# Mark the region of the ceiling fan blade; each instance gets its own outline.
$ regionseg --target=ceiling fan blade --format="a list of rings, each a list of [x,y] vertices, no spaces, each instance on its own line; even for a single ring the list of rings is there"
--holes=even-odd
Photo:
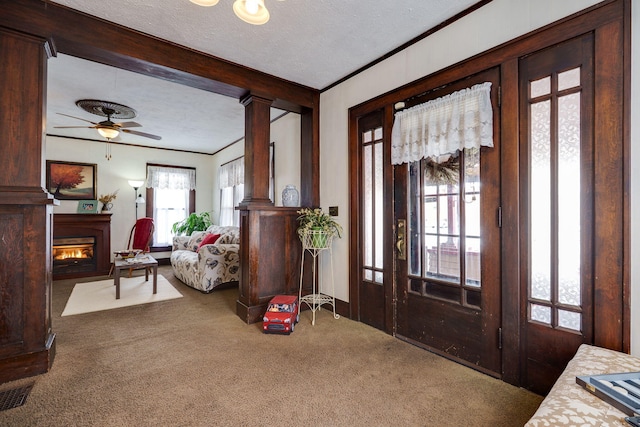
[[[84,121],[92,124],[97,125],[97,123],[92,121],[77,117],[61,113],[57,113],[57,114],[72,118]]]
[[[121,131],[127,133],[140,136],[157,140],[163,139],[159,136],[147,133],[125,129],[121,129]]]
[[[92,126],[88,127],[89,126],[54,126],[54,128],[64,129],[77,128],[89,129],[93,129],[96,127]]]
[[[141,127],[142,125],[136,122],[128,121],[130,122],[126,122],[116,123],[115,125],[121,128],[122,128]]]

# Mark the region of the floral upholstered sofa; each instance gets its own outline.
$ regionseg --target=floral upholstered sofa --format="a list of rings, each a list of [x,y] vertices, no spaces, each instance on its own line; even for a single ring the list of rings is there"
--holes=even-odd
[[[533,416],[524,427],[571,426],[617,426],[622,427],[631,425],[624,420],[627,415],[600,397],[593,394],[577,383],[576,377],[583,376],[606,374],[629,373],[640,371],[640,358],[616,351],[586,344],[582,344]]]
[[[239,227],[212,225],[205,231],[198,231],[189,236],[177,236],[173,238],[173,245],[170,260],[175,276],[187,285],[206,293],[223,284],[239,281]],[[201,244],[205,239],[210,240],[214,235],[219,235],[214,244]]]

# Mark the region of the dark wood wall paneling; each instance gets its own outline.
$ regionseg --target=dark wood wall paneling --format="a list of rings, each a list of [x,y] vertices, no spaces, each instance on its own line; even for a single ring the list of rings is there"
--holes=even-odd
[[[56,202],[44,188],[44,128],[46,105],[46,59],[58,52],[239,99],[259,98],[269,100],[270,106],[301,114],[301,199],[305,205],[318,206],[319,199],[319,91],[166,42],[50,2],[35,0],[0,0],[0,128],[4,130],[0,146],[0,221],[3,233],[0,263],[0,382],[47,372],[53,360],[55,335],[51,329],[51,281],[52,207]],[[273,204],[263,199],[261,177],[268,166],[269,122],[269,114],[249,115],[245,119],[250,133],[244,154],[253,159],[253,170],[246,170],[252,192],[258,191],[262,196],[246,198],[244,209],[259,220],[245,222],[249,227],[241,227],[241,238],[248,242],[240,262],[244,271],[246,265],[259,266],[259,274],[242,274],[246,282],[240,284],[252,297],[244,302],[259,305],[251,310],[259,310],[264,294],[292,293],[296,278],[293,267],[299,264],[298,240],[294,233],[272,233],[270,239],[253,240],[261,231],[282,228],[283,214],[288,228],[292,228],[296,218],[291,212],[273,215]],[[273,247],[288,248],[277,261],[267,250]],[[264,251],[255,250],[260,244],[269,242]],[[259,287],[271,283],[264,291]],[[250,319],[242,312],[238,312],[246,320]],[[272,280],[262,274],[273,274]]]

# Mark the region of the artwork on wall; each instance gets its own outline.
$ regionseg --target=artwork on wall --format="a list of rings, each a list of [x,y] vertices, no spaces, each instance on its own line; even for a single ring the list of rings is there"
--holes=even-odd
[[[51,193],[56,199],[63,200],[79,200],[96,199],[97,164],[93,164],[59,161],[47,160],[46,165],[46,181],[47,191]]]
[[[98,209],[98,201],[96,200],[82,200],[78,201],[77,213],[86,213],[84,214],[93,213],[97,213]]]

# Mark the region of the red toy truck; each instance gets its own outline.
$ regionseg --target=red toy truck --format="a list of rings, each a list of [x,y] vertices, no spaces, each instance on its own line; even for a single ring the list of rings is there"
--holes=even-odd
[[[269,333],[273,332],[282,333],[290,333],[294,331],[295,323],[299,322],[299,305],[297,296],[283,295],[276,295],[269,303],[263,319],[263,333]]]

